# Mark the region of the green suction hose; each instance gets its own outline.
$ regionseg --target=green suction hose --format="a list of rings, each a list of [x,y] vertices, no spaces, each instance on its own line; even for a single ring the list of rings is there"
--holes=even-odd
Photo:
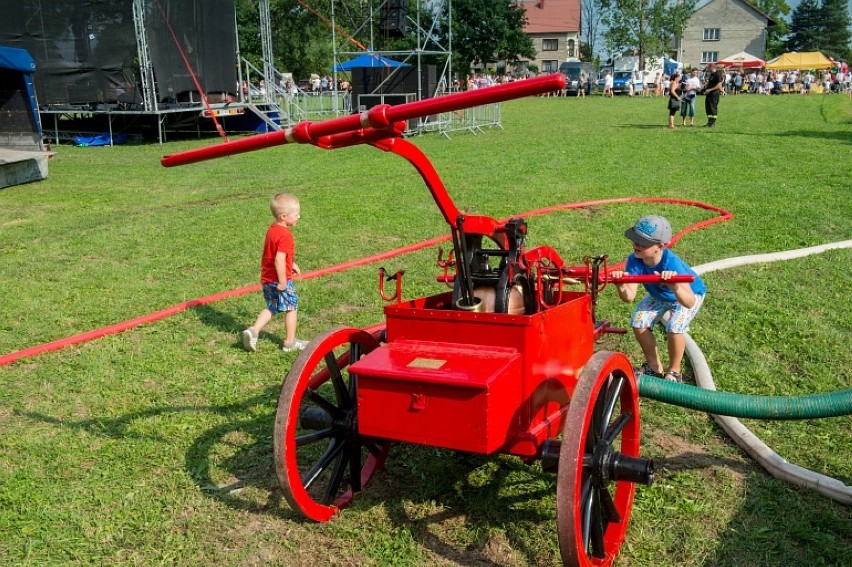
[[[691,409],[703,411],[716,415],[771,420],[795,420],[834,417],[852,414],[852,389],[828,393],[798,396],[760,396],[722,392],[669,381],[643,374],[639,374],[639,392],[640,396]]]

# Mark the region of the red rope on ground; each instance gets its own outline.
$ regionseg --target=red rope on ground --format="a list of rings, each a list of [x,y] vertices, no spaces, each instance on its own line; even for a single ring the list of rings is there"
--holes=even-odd
[[[0,357],[0,366],[4,366],[23,358],[36,356],[106,336],[120,333],[140,325],[157,321],[176,314],[191,308],[258,291],[262,288],[259,283],[252,285],[191,300],[145,315],[126,321],[14,352]],[[727,221],[734,216],[731,212],[702,202],[676,199],[629,197],[578,202],[551,206],[516,215],[524,218],[541,215],[561,210],[565,210],[617,203],[640,202],[649,202],[675,204],[696,207],[716,212],[719,216],[693,224],[680,231],[672,238],[671,246],[686,234],[715,223]],[[300,276],[300,280],[309,280],[398,256],[435,245],[450,240],[450,235],[445,235],[385,252],[312,271]],[[619,268],[622,264],[610,266],[610,270]]]

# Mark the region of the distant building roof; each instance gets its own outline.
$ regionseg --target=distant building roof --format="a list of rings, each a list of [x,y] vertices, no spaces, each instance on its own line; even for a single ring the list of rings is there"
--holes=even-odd
[[[774,26],[776,23],[770,16],[749,2],[745,0],[735,0],[737,1],[767,20],[767,26]],[[698,0],[695,5],[694,12],[696,12],[717,0]]]
[[[524,29],[526,33],[551,33],[580,32],[580,16],[581,4],[580,0],[518,0],[518,4],[525,8],[528,22]]]

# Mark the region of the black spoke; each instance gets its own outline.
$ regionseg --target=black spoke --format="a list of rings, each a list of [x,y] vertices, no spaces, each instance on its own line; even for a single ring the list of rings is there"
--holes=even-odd
[[[610,492],[606,489],[598,489],[598,497],[607,513],[608,522],[617,523],[621,523],[621,517],[612,499]]]
[[[361,347],[357,344],[351,344],[350,349],[350,353],[349,364],[352,365],[360,359],[361,355]],[[356,381],[356,377],[350,373],[349,380],[349,395],[351,400],[357,400]]]
[[[630,421],[632,418],[632,412],[628,412],[621,415],[617,421],[608,428],[604,436],[604,440],[606,443],[611,445],[624,428]]]
[[[619,398],[624,382],[624,377],[620,377],[614,380],[608,390],[603,415],[601,435],[604,436],[606,428],[612,417],[615,406]]]
[[[343,418],[345,415],[344,411],[339,408],[327,400],[314,390],[308,389],[306,392],[306,396],[315,404],[324,410],[334,418]]]
[[[582,487],[580,501],[580,505],[582,513],[582,526],[583,548],[587,553],[589,548],[591,513],[592,500],[591,485],[591,476],[588,476],[584,481]]]
[[[344,476],[347,462],[345,455],[341,455],[341,457],[337,459],[333,472],[326,488],[324,503],[328,504],[332,503],[337,494]]]
[[[591,453],[602,435],[603,430],[602,421],[605,398],[605,390],[601,389],[596,397],[594,406],[592,410],[592,416],[590,426],[587,434],[586,447],[586,451]]]
[[[355,493],[361,490],[361,449],[360,444],[352,443],[349,449],[350,477],[350,486]]]
[[[342,407],[349,408],[352,404],[347,387],[342,376],[341,369],[338,364],[333,351],[325,354],[325,360],[327,368],[330,374],[331,378],[338,401]]]
[[[306,491],[311,486],[336,458],[340,457],[341,453],[346,444],[335,439],[328,447],[325,452],[309,471],[302,477],[302,483]]]
[[[597,496],[599,491],[593,491],[593,496],[591,530],[591,539],[592,555],[597,558],[604,558],[605,554],[603,521],[601,513],[601,505]]]
[[[296,446],[299,447],[307,445],[321,441],[333,436],[336,431],[332,428],[325,428],[325,429],[313,431],[309,433],[300,435],[295,438]]]

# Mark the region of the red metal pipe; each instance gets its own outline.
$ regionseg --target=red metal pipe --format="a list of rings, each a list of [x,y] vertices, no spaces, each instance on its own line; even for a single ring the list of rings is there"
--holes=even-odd
[[[392,106],[388,105],[378,105],[363,113],[316,122],[302,122],[283,131],[262,134],[239,140],[164,156],[161,161],[163,166],[170,167],[292,143],[302,143],[317,144],[322,137],[373,128],[381,131],[391,128],[395,123],[429,115],[459,110],[476,106],[495,103],[550,92],[564,88],[566,78],[560,72],[550,75],[479,89]],[[400,135],[389,129],[386,138]]]

